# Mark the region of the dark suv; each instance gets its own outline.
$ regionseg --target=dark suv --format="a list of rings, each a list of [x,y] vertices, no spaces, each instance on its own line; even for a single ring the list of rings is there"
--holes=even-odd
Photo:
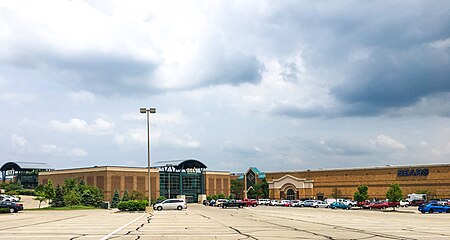
[[[8,201],[2,201],[4,202],[0,202],[0,208],[8,208],[10,212],[11,213],[15,213],[19,211],[23,210],[23,205],[21,204],[16,203]]]

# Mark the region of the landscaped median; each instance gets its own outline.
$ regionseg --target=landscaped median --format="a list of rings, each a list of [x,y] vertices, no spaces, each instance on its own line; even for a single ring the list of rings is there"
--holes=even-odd
[[[144,211],[148,203],[148,201],[146,200],[130,200],[128,201],[122,201],[118,203],[118,209],[122,211]]]
[[[47,207],[39,208],[27,209],[24,211],[42,211],[51,210],[49,211],[56,210],[85,210],[100,209],[100,208],[92,206],[77,205],[73,205],[73,206],[54,207]]]

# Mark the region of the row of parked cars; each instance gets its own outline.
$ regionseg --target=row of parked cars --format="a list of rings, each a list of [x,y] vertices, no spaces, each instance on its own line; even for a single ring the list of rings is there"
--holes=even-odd
[[[426,202],[422,201],[418,201],[412,202],[410,201],[390,202],[386,200],[382,201],[371,201],[359,202],[353,201],[346,199],[342,199],[312,200],[281,200],[259,199],[258,202],[259,205],[275,206],[294,207],[307,207],[320,208],[343,209],[350,209],[353,207],[358,207],[366,209],[384,209],[394,207],[401,207],[418,206],[418,210],[423,213],[443,212],[450,213],[450,200],[434,201]]]
[[[5,209],[5,208],[9,210],[10,213],[15,213],[19,211],[23,210],[23,204],[19,203],[20,199],[16,197],[10,195],[6,195],[2,194],[1,196],[0,194],[0,208]]]

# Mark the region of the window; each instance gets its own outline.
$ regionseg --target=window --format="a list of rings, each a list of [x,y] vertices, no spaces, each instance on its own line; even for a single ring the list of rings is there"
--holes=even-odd
[[[287,199],[290,200],[294,200],[295,198],[295,191],[292,189],[288,189],[287,192]]]

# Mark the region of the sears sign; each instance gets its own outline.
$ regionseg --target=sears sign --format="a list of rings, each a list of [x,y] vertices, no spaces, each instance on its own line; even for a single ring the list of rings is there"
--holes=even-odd
[[[397,176],[399,177],[416,176],[427,176],[429,173],[429,169],[427,168],[419,168],[415,169],[399,169],[397,172]]]

